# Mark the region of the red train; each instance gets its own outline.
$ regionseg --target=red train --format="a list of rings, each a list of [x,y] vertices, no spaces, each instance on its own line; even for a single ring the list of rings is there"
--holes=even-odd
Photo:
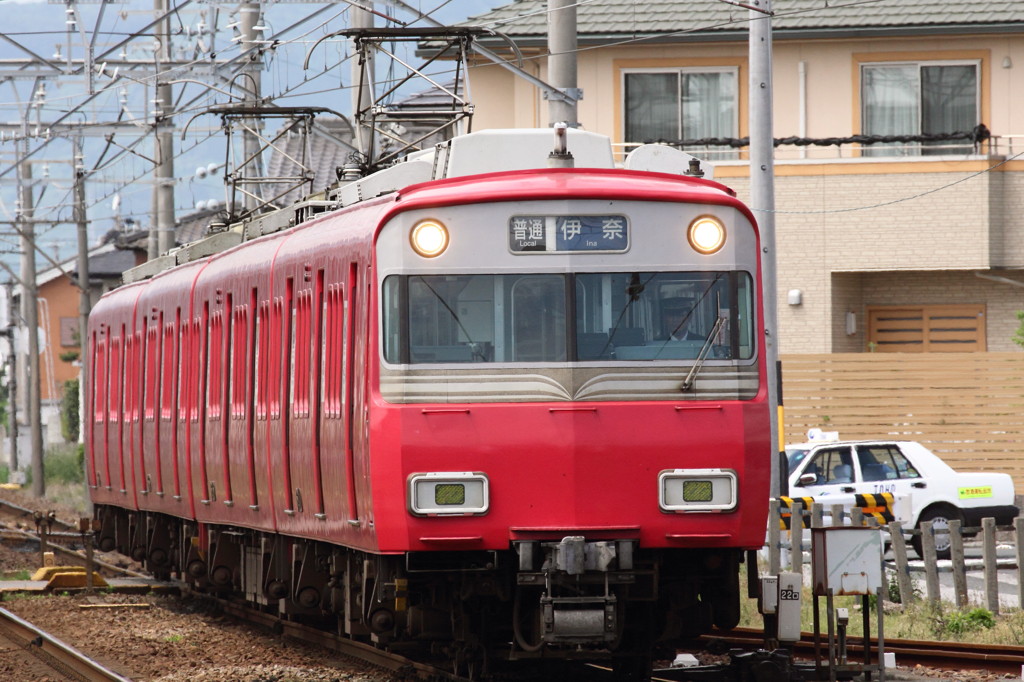
[[[476,670],[493,658],[609,658],[622,678],[645,677],[655,643],[674,644],[710,628],[735,626],[739,612],[739,568],[745,552],[762,546],[767,510],[770,446],[756,224],[749,210],[722,185],[685,175],[614,168],[606,138],[570,130],[575,168],[547,168],[550,131],[495,131],[464,136],[433,152],[218,236],[238,244],[209,256],[189,248],[165,258],[181,263],[107,293],[93,311],[89,327],[93,379],[86,392],[88,481],[101,525],[100,546],[133,555],[158,574],[178,573],[202,589],[235,592],[288,617],[336,618],[339,632],[391,647],[415,641],[446,642],[453,660]]]

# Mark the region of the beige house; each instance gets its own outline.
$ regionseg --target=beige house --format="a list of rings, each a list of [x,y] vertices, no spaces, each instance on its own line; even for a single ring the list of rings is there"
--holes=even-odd
[[[1024,298],[1024,2],[927,2],[923,0],[881,0],[869,3],[827,3],[822,0],[774,0],[774,135],[811,144],[781,144],[775,152],[780,349],[784,354],[883,351],[1011,351]],[[749,199],[749,172],[746,149],[721,143],[748,135],[748,10],[716,0],[690,2],[595,0],[578,5],[580,122],[585,129],[609,135],[625,152],[632,143],[664,139],[715,163],[714,177]],[[469,72],[469,91],[477,106],[472,129],[547,126],[547,103],[537,88],[506,69],[480,61]],[[491,27],[512,38],[523,52],[525,70],[546,80],[546,0],[521,0],[466,22]],[[969,136],[982,123],[992,138],[979,142]],[[885,136],[897,136],[902,142],[864,144]],[[502,42],[483,42],[498,52]]]

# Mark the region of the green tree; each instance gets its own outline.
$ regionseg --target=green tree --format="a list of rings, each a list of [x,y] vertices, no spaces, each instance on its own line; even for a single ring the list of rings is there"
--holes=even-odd
[[[79,380],[75,378],[64,382],[60,408],[61,432],[66,442],[78,442],[80,422],[79,407]]]

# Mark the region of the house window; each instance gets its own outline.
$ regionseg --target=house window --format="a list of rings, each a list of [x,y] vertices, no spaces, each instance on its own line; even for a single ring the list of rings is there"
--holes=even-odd
[[[960,63],[896,63],[862,65],[862,128],[865,135],[891,135],[896,136],[937,135],[972,131],[979,122],[979,66],[978,62]],[[864,148],[864,156],[968,154],[974,149],[971,141],[936,140],[917,143],[876,143]]]
[[[60,317],[60,342],[61,346],[66,348],[79,346],[79,318],[75,317]]]
[[[687,68],[664,70],[628,70],[623,73],[624,82],[625,142],[641,143],[662,140],[697,140],[711,138],[734,138],[738,136],[738,85],[737,68],[706,69]],[[717,147],[728,154],[736,154],[730,147]]]
[[[871,348],[877,352],[981,352],[986,350],[985,319],[985,306],[974,304],[958,305],[890,306],[868,308],[868,341]]]

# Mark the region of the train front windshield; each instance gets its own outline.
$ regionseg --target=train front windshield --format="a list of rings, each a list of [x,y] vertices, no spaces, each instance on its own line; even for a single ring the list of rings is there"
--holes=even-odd
[[[390,364],[626,362],[750,359],[755,355],[753,279],[744,271],[703,272],[653,272],[421,275],[391,275],[383,281],[383,327],[384,359]]]

